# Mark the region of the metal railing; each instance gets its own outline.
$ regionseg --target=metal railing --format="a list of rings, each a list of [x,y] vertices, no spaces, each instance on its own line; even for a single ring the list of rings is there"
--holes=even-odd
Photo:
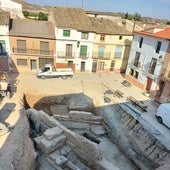
[[[52,50],[47,50],[49,51],[44,50],[34,49],[23,49],[13,48],[13,53],[16,54],[21,54],[34,55],[49,56],[53,56],[54,55],[54,51]]]
[[[97,59],[108,60],[110,59],[110,53],[104,53],[102,54],[101,52],[101,54],[97,52],[93,52],[92,57],[93,59]]]

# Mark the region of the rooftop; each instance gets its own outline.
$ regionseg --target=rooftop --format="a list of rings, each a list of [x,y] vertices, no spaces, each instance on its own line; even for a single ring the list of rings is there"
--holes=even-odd
[[[51,14],[54,20],[55,25],[56,27],[65,28],[69,28],[76,29],[80,31],[86,31],[93,32],[94,30],[94,28],[92,26],[89,18],[83,10],[84,9],[79,8],[75,8],[61,7],[55,7],[51,9]]]
[[[159,38],[167,39],[170,40],[170,27],[167,27],[163,28],[153,28],[140,31],[134,31],[134,33],[140,34],[144,35],[151,36]]]
[[[103,34],[108,34],[112,35],[114,34],[118,35],[116,34],[121,35],[119,34],[124,35],[131,35],[131,33],[124,28],[123,28],[114,22],[108,19],[100,18],[90,17],[91,22],[93,27],[94,27],[96,33]]]
[[[51,39],[55,39],[55,31],[54,26],[51,22],[47,21],[41,21],[26,19],[13,19],[12,22],[12,26],[9,34],[13,36],[20,36],[31,37],[42,38]]]

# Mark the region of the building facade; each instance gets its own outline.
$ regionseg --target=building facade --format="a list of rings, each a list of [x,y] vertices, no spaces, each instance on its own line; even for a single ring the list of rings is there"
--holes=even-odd
[[[0,9],[5,10],[3,11],[9,12],[10,16],[10,18],[18,19],[20,18],[24,18],[22,11],[22,7],[21,0],[0,0]]]
[[[102,18],[98,18],[92,17],[91,20],[92,24],[95,29],[95,35],[93,47],[93,56],[92,54],[93,61],[92,72],[107,72],[105,73],[114,72],[125,72],[128,60],[132,38],[132,36],[130,32],[129,32],[112,21],[107,19]]]
[[[81,9],[77,8],[55,7],[56,8],[52,8],[50,13],[49,20],[55,24],[56,42],[56,67],[71,67],[74,71],[79,72],[91,72],[92,66],[92,53],[94,37],[94,30],[92,26],[89,18],[87,17],[85,12]]]
[[[150,29],[141,31],[134,31],[134,40],[133,38],[128,65],[126,72],[126,79],[138,87],[149,92],[155,96],[159,93],[161,88],[162,84],[160,80],[160,77],[162,70],[163,65],[165,58],[169,58],[169,48],[170,32],[170,28],[152,28],[154,29]],[[163,94],[159,94],[159,96],[160,97]],[[167,69],[167,65],[165,65],[164,68],[166,67]]]
[[[10,20],[9,13],[2,10],[0,10],[0,70],[5,70],[9,71],[11,68],[11,62],[10,51],[9,34],[9,26]]]
[[[10,39],[11,57],[13,61],[13,71],[30,70],[36,70],[42,67],[46,64],[49,63],[54,64],[54,60],[56,55],[56,46],[54,26],[51,22],[47,21],[40,21],[24,19],[20,20],[16,19],[13,19],[11,29],[9,33]]]

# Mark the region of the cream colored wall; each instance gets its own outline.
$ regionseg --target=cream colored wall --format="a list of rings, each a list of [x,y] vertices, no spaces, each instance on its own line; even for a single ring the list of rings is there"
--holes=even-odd
[[[126,67],[128,60],[128,56],[130,52],[130,47],[132,40],[133,37],[131,36],[122,36],[122,38],[123,39],[119,40],[119,35],[105,35],[105,41],[103,42],[100,41],[100,35],[102,34],[96,34],[95,37],[94,41],[93,52],[96,52],[97,54],[99,46],[104,46],[105,48],[105,53],[110,53],[110,61],[107,61],[107,63],[111,63],[111,60],[115,60],[115,70],[119,72],[120,71],[126,69]],[[122,51],[122,56],[119,58],[114,58],[114,56],[115,50],[117,45],[119,45],[123,46]],[[127,49],[125,53],[125,48],[128,47],[128,51]],[[110,67],[110,64],[107,64],[107,67]],[[106,59],[105,62],[106,64]]]

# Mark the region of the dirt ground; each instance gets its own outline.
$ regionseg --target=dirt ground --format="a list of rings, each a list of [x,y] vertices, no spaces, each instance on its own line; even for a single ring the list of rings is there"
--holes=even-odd
[[[151,101],[149,98],[143,95],[143,91],[139,89],[132,85],[131,87],[126,87],[121,84],[122,81],[125,80],[123,74],[114,73],[112,74],[94,74],[80,73],[76,74],[71,78],[64,80],[60,78],[47,79],[43,80],[37,78],[34,72],[24,72],[19,74],[10,74],[10,80],[13,87],[13,94],[11,99],[3,98],[0,105],[1,113],[2,113],[4,106],[6,106],[6,111],[12,113],[9,117],[4,117],[1,115],[0,120],[4,120],[9,126],[14,126],[20,117],[19,111],[23,105],[23,94],[25,94],[26,98],[29,102],[29,106],[32,107],[41,99],[45,96],[58,96],[74,94],[85,94],[88,98],[93,100],[94,107],[101,107],[112,104],[117,103],[125,103],[128,96],[132,96],[139,100],[141,100],[147,104]],[[151,131],[156,128],[156,132],[164,132],[168,135],[165,136],[170,136],[170,132],[167,128],[163,126],[158,124],[154,117],[155,108],[149,106],[147,114],[143,114],[142,117],[152,121],[150,121],[154,128],[150,128]],[[113,91],[118,90],[122,91],[124,94],[123,98],[116,98],[111,97],[111,101],[107,104],[104,100],[104,93],[108,88]],[[7,140],[10,133],[7,133],[1,137],[0,142],[0,148],[5,144]],[[162,138],[166,143],[170,143],[170,139],[168,138],[165,140]],[[79,101],[79,104],[83,106],[83,101]],[[4,104],[15,104],[15,106],[11,105],[6,105]],[[145,120],[144,124],[148,123]],[[159,128],[157,131],[157,126]],[[1,156],[1,149],[0,154]]]

